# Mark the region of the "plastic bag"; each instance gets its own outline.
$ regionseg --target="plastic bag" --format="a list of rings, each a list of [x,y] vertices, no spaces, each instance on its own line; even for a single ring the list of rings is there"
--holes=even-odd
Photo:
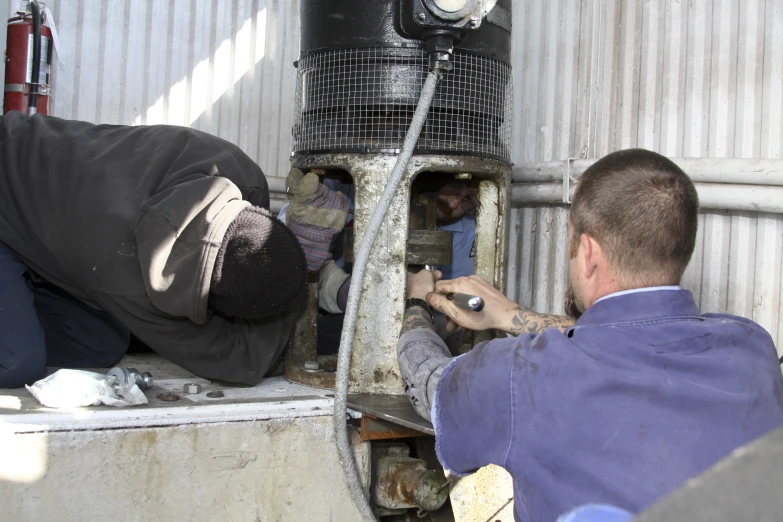
[[[43,405],[52,408],[65,408],[91,406],[102,404],[119,407],[147,404],[148,399],[135,383],[131,387],[123,386],[115,386],[117,377],[79,370],[62,369],[49,376],[36,382],[31,386],[26,386],[27,390]]]

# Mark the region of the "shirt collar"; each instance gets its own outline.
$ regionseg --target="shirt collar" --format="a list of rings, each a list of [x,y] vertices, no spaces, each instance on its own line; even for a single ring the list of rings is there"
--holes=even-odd
[[[603,300],[615,297],[637,293],[665,290],[673,291],[671,290],[681,290],[680,286],[674,285],[667,286],[663,286],[647,287],[631,289],[621,291],[606,295],[596,300],[594,304],[595,304]]]
[[[650,287],[642,291],[620,292],[607,296],[593,304],[576,322],[576,326],[580,326],[654,320],[675,317],[699,317],[700,313],[691,293],[677,287],[673,288],[663,287],[666,291],[652,291],[663,289],[659,287]]]

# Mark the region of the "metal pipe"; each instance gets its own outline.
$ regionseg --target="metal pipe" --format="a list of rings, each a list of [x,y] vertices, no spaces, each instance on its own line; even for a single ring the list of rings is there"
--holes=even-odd
[[[288,200],[283,198],[277,197],[271,197],[270,200],[270,211],[273,215],[277,216],[282,209],[288,202]]]
[[[777,159],[708,158],[669,158],[684,170],[695,183],[717,183],[766,186],[783,186],[783,160]],[[512,168],[512,183],[533,183],[562,182],[567,171],[572,181],[577,181],[588,167],[598,160],[589,159],[568,159],[568,160],[518,164]],[[285,194],[285,178],[274,176],[266,176],[270,192]]]
[[[783,159],[707,158],[669,158],[676,164],[696,183],[716,183],[771,186],[783,186]],[[519,164],[512,167],[512,183],[562,182],[566,174],[573,181],[578,180],[587,168],[597,161],[596,159],[566,159],[568,160]]]
[[[783,187],[777,186],[745,185],[740,185],[709,183],[695,183],[701,208],[750,211],[757,212],[783,213]]]
[[[347,401],[349,372],[360,296],[366,268],[373,245],[394,197],[403,179],[429,110],[441,72],[435,69],[429,72],[422,91],[402,148],[388,181],[361,241],[353,268],[339,350],[334,396],[334,424],[338,453],[345,473],[349,491],[363,518],[370,521],[376,521],[368,500],[362,487],[348,437],[347,422]]]
[[[760,212],[783,213],[783,187],[779,186],[746,185],[722,183],[702,183],[696,182],[695,186],[699,195],[700,207],[706,209],[738,210]],[[563,182],[551,183],[534,183],[512,184],[511,189],[511,202],[513,207],[542,204],[563,204]],[[571,184],[569,202],[576,188],[576,184]]]
[[[281,194],[287,194],[285,182],[285,178],[277,176],[266,176],[266,178],[269,190],[270,193]]]
[[[527,205],[544,204],[563,203],[562,199],[563,195],[563,187],[562,183],[534,183],[512,184],[510,189],[511,195],[511,203],[512,207],[521,207]]]

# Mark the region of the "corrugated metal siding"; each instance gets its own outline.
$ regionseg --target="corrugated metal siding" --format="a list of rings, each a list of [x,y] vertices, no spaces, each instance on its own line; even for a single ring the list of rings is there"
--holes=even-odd
[[[783,148],[783,3],[779,0],[519,0],[514,2],[513,60],[515,87],[515,162],[534,162],[572,158],[597,158],[620,148],[643,147],[674,157],[782,158]],[[695,296],[704,312],[728,312],[752,318],[768,329],[779,348],[783,349],[782,291],[783,257],[783,215],[721,211],[701,213],[697,248],[683,283]],[[567,206],[544,206],[513,211],[511,253],[509,268],[509,294],[540,311],[562,312],[563,289],[567,274],[566,232]]]
[[[190,126],[217,135],[237,144],[270,175],[285,176],[288,171],[296,71],[292,64],[297,57],[299,43],[298,0],[178,0],[164,1],[142,0],[124,1],[49,0],[60,37],[60,63],[56,68],[53,81],[53,114],[60,117],[115,124],[169,124]]]
[[[749,157],[781,158],[783,145],[783,3],[776,0],[519,0],[514,3],[513,61],[515,79],[514,162],[531,162],[570,158],[596,158],[617,149],[639,145],[672,156]],[[271,175],[286,175],[290,148],[295,71],[292,65],[298,54],[298,0],[142,0],[124,1],[50,0],[61,38],[61,60],[55,69],[53,114],[61,117],[122,124],[164,123],[190,125],[236,142]],[[706,212],[701,214],[698,246],[683,283],[693,291],[704,311],[733,312],[759,321],[782,347],[783,216],[740,212]],[[565,242],[567,207],[552,206],[514,210],[508,292],[522,303],[543,311],[561,312],[567,272]]]

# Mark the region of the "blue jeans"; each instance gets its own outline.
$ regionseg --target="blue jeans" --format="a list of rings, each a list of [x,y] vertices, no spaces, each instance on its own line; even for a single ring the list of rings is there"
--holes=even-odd
[[[130,337],[129,331],[104,312],[92,308],[51,284],[31,282],[29,268],[4,244],[0,242],[0,388],[13,388],[29,384],[43,376],[47,366],[66,368],[96,368],[111,367],[121,359],[127,350]]]

